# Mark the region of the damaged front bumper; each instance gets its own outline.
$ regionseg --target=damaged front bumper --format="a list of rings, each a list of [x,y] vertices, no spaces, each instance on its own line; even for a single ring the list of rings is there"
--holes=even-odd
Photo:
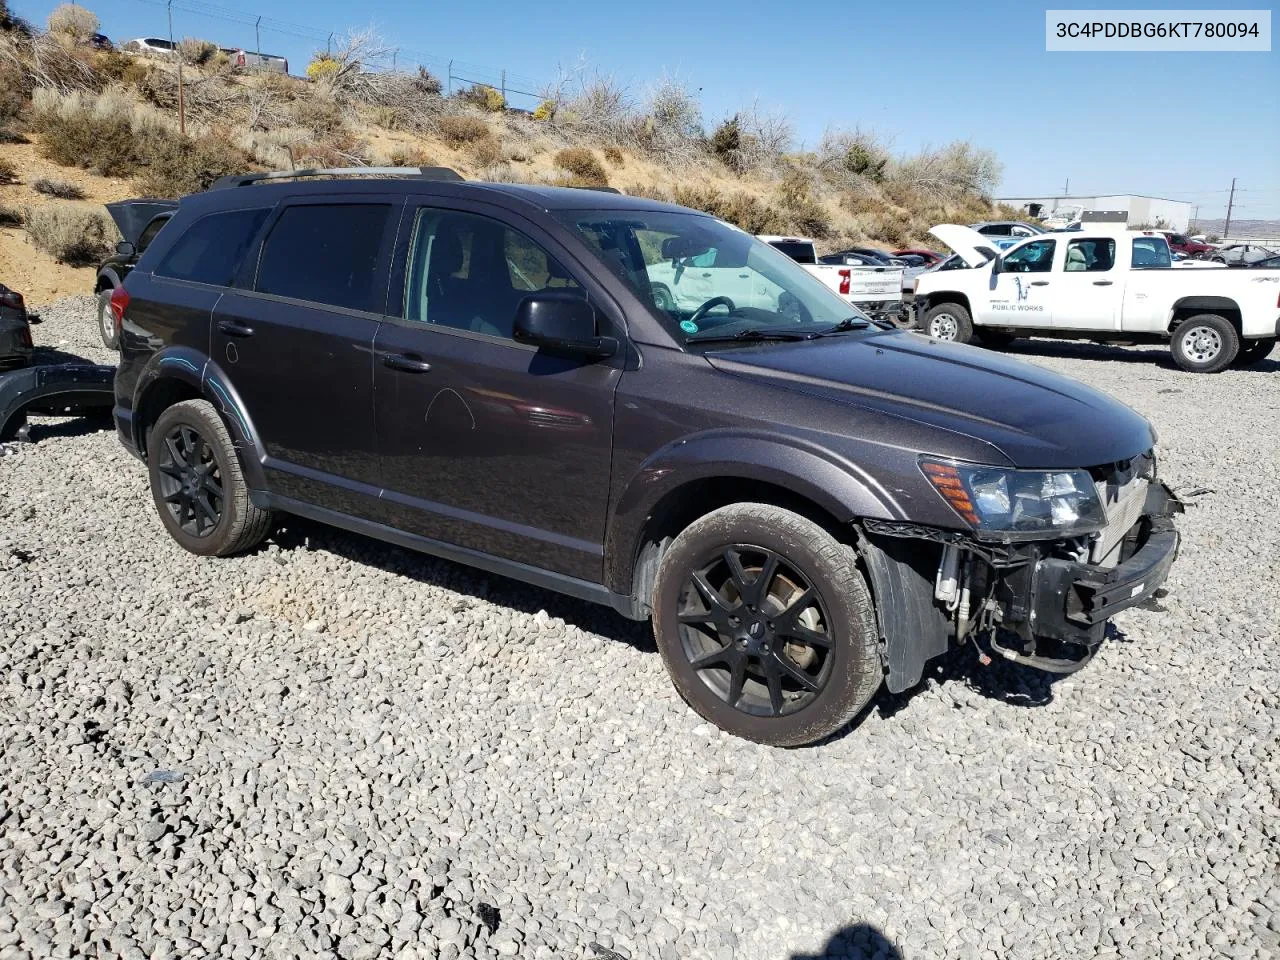
[[[1149,601],[1160,591],[1178,554],[1180,539],[1171,517],[1184,509],[1180,501],[1162,482],[1149,485],[1141,518],[1126,532],[1118,563],[1110,567],[1063,557],[1054,544],[1029,543],[1015,552],[1008,567],[995,566],[992,596],[996,604],[995,623],[1018,636],[1018,644],[1005,646],[997,636],[991,637],[992,650],[1002,656],[1055,672],[1072,672],[1087,663],[1104,639],[1107,622],[1117,613]]]
[[[1177,556],[1180,540],[1171,518],[1184,507],[1164,484],[1154,480],[1147,488],[1140,516],[1123,534],[1108,564],[1087,562],[1088,544],[1077,541],[984,542],[969,534],[899,522],[864,520],[860,550],[875,594],[891,692],[897,692],[918,683],[924,663],[945,651],[950,642],[973,640],[984,660],[991,654],[1055,673],[1072,673],[1089,662],[1105,638],[1107,622],[1118,612],[1145,603],[1159,593]]]

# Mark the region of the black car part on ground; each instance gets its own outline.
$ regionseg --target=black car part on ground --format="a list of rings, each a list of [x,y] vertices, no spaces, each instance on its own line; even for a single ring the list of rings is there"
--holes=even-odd
[[[25,423],[28,414],[59,416],[95,413],[108,414],[114,402],[113,384],[115,367],[103,365],[70,363],[33,367],[0,374],[0,441],[12,440]]]

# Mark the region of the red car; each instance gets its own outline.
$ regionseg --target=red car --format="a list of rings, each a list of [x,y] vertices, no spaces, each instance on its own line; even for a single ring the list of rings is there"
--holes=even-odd
[[[893,251],[892,255],[896,257],[907,255],[912,255],[920,257],[926,261],[926,265],[932,267],[946,258],[943,255],[931,250],[925,249],[902,249]]]
[[[1172,250],[1185,256],[1198,258],[1217,249],[1212,245],[1191,239],[1187,236],[1166,231],[1164,233]]]

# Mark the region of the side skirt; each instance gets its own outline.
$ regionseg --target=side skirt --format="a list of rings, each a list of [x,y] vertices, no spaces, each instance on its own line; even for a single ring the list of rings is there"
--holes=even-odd
[[[257,506],[299,516],[419,552],[503,576],[558,593],[610,607],[629,619],[648,619],[636,611],[631,597],[615,593],[603,585],[509,560],[479,551],[412,534],[392,527],[268,492],[252,491],[251,500]]]

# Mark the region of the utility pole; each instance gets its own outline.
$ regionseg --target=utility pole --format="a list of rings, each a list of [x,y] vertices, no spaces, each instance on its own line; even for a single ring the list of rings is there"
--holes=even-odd
[[[501,79],[500,83],[501,87],[501,94],[504,106],[506,102],[506,72],[504,68],[501,72]]]
[[[1226,215],[1222,239],[1225,240],[1229,237],[1232,212],[1234,198],[1234,194],[1236,187],[1236,178],[1233,178]]]
[[[1064,185],[1064,193],[1063,200],[1070,196],[1069,189],[1069,178],[1067,178]]]
[[[452,94],[453,65],[454,61],[452,59],[448,61],[447,76],[447,94],[450,95]]]
[[[1188,233],[1190,234],[1195,232],[1195,227],[1198,222],[1198,218],[1199,204],[1195,204],[1194,210],[1190,228],[1188,229]]]
[[[255,40],[256,48],[255,52],[260,56],[261,54],[260,31],[260,23],[262,18],[260,15],[255,22]]]
[[[169,39],[172,49],[178,54],[177,59],[178,105],[180,134],[185,136],[185,112],[182,58],[181,51],[177,49],[173,39],[172,0],[167,0],[167,5],[169,33]]]
[[[331,57],[331,47],[333,35],[332,31],[328,36],[326,44],[326,55]]]

